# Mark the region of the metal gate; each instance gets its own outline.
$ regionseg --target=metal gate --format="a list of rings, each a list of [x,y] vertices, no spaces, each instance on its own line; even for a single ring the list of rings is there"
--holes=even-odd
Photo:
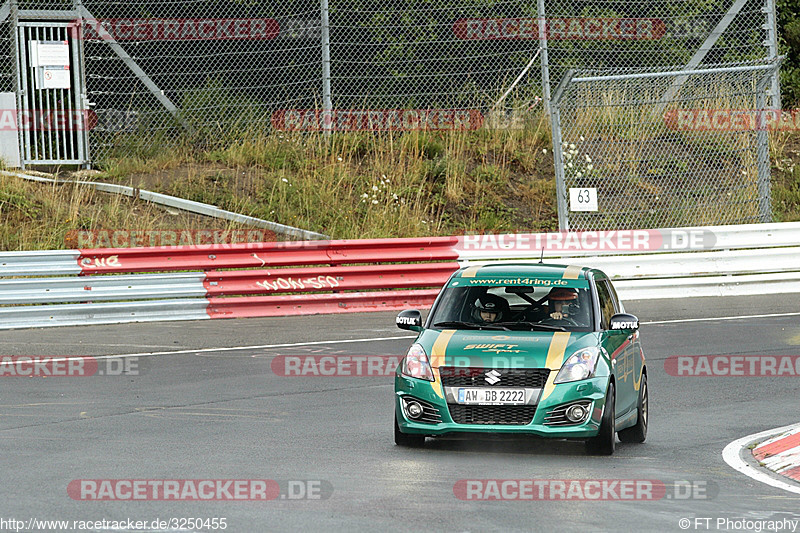
[[[16,34],[17,66],[17,101],[22,165],[87,165],[89,161],[88,132],[96,123],[93,113],[87,110],[84,86],[82,48],[75,22],[37,22],[18,21]]]

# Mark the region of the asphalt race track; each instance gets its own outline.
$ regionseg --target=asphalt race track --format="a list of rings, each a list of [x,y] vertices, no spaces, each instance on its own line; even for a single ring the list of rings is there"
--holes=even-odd
[[[394,326],[394,313],[384,313],[56,328],[0,332],[4,355],[102,355],[153,353],[134,358],[138,372],[88,377],[0,377],[0,424],[1,454],[0,519],[103,520],[194,518],[226,518],[227,531],[359,530],[380,531],[436,529],[452,532],[556,530],[579,531],[681,531],[680,518],[691,519],[690,531],[742,531],[731,525],[718,526],[717,519],[800,520],[800,496],[753,480],[729,467],[722,459],[722,449],[736,438],[800,421],[800,380],[796,377],[676,377],[666,374],[663,362],[671,355],[737,354],[792,355],[800,354],[800,295],[627,302],[627,310],[639,316],[649,373],[651,424],[645,445],[620,444],[614,457],[587,457],[580,442],[536,440],[428,440],[423,450],[397,448],[392,440],[393,384],[391,377],[284,377],[273,374],[270,363],[277,354],[404,354],[412,339]],[[281,499],[266,501],[89,501],[72,498],[66,489],[72,480],[198,480],[270,480],[312,482],[307,488],[320,487],[320,499]],[[700,496],[628,501],[461,501],[454,496],[454,484],[465,479],[570,479],[682,481],[706,490]]]

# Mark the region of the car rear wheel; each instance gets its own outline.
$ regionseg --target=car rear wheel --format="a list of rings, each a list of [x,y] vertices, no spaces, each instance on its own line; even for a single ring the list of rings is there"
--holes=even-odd
[[[637,416],[637,423],[632,427],[619,431],[618,435],[621,442],[630,443],[641,443],[645,441],[647,432],[649,411],[648,410],[648,399],[647,378],[646,374],[642,374],[638,401]]]
[[[407,447],[423,447],[425,440],[425,436],[423,435],[409,434],[401,433],[396,417],[394,417],[394,440],[396,445]]]
[[[615,388],[613,382],[608,387],[600,428],[597,436],[586,440],[586,452],[593,455],[612,455],[615,450],[616,435],[615,424]]]

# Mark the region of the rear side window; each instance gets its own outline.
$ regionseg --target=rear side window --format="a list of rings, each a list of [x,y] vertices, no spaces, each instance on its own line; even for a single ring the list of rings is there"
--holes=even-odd
[[[596,283],[600,308],[601,324],[601,329],[605,330],[609,329],[610,321],[611,317],[615,314],[615,307],[608,284],[608,280],[597,280]]]

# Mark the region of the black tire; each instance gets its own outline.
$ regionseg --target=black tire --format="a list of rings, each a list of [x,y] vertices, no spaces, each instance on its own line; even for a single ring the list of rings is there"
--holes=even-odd
[[[423,446],[425,441],[425,435],[407,434],[401,432],[395,416],[394,419],[394,440],[396,445],[406,447],[412,447],[417,448]]]
[[[615,415],[615,388],[613,382],[609,384],[606,396],[600,428],[597,436],[586,440],[586,452],[592,455],[613,455],[616,444]]]
[[[643,373],[640,385],[637,412],[637,421],[636,425],[618,432],[620,441],[626,443],[643,443],[646,438],[648,426],[649,408],[649,403],[647,383],[647,376]]]

